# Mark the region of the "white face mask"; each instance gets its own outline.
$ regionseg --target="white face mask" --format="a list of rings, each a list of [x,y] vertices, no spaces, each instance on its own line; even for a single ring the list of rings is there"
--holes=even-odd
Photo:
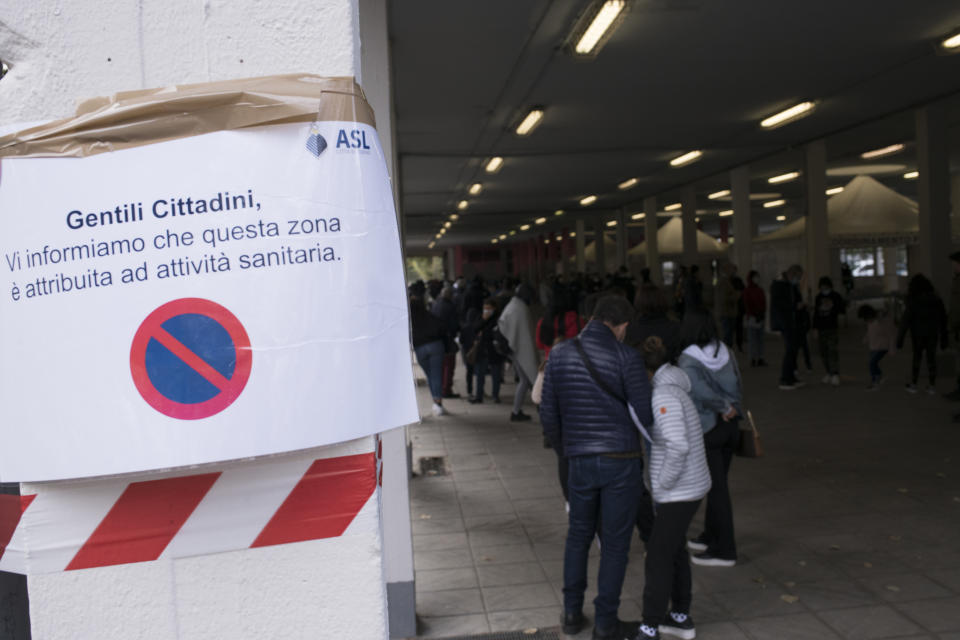
[[[482,316],[485,320],[486,319],[490,318],[493,314],[493,310],[484,309],[482,312]]]

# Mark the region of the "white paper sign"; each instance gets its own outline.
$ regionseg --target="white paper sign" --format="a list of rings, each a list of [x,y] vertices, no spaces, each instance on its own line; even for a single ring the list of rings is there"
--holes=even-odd
[[[38,481],[148,470],[282,452],[344,441],[417,421],[401,253],[391,188],[375,129],[352,122],[322,122],[226,131],[81,158],[3,159],[0,165],[0,249],[4,278],[0,300],[0,401],[4,445],[0,449],[0,478],[5,481]]]

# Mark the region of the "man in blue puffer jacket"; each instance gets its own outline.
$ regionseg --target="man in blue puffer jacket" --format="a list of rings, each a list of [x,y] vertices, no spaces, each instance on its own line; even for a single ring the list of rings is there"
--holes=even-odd
[[[598,301],[592,318],[577,339],[565,341],[552,350],[545,373],[540,416],[545,435],[561,455],[569,457],[569,525],[564,558],[564,632],[573,636],[582,628],[588,554],[599,519],[602,548],[595,604],[595,626],[593,638],[597,640],[618,639],[633,635],[617,616],[631,538],[643,487],[643,464],[640,433],[628,409],[632,408],[640,422],[648,428],[652,425],[651,390],[642,356],[637,351],[622,344],[633,309],[623,297],[607,296]],[[594,370],[590,371],[584,355]]]

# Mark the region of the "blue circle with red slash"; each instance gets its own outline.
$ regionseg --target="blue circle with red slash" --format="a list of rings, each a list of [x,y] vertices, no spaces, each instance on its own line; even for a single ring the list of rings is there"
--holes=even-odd
[[[172,418],[190,420],[209,417],[225,409],[237,399],[248,381],[252,365],[252,355],[249,338],[240,321],[226,308],[209,300],[197,298],[185,298],[166,303],[147,316],[135,334],[130,353],[131,372],[135,386],[145,401],[158,411]]]

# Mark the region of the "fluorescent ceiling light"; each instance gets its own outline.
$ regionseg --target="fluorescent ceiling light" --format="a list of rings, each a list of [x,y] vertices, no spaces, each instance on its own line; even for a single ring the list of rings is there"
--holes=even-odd
[[[608,227],[613,227],[617,225],[617,220],[614,219],[607,222],[606,225]]]
[[[576,232],[570,232],[569,234],[569,238],[575,238],[576,236]]]
[[[776,220],[782,222],[786,220],[786,216],[784,215],[780,215],[776,217]]]
[[[708,195],[708,198],[712,200],[723,198],[730,195],[730,190],[727,189],[715,192]]]
[[[435,241],[431,241],[428,245],[428,249],[432,249],[435,247],[436,243]]]
[[[485,167],[485,171],[488,173],[495,173],[499,171],[502,166],[504,161],[502,157],[493,157],[488,160]]]
[[[515,230],[510,230],[509,235],[512,236],[516,235],[517,231]]]
[[[902,143],[897,143],[881,148],[865,152],[861,154],[861,158],[866,159],[870,159],[894,154],[902,151],[906,146]]]
[[[445,228],[449,229],[452,225],[453,224],[449,221],[446,221],[444,224],[444,228]]]
[[[838,186],[836,187],[830,188],[826,190],[825,195],[830,196],[838,194],[844,191],[845,187],[843,186]]]
[[[638,178],[634,177],[624,181],[618,184],[618,189],[623,190],[627,190],[637,185],[638,183]]]
[[[459,219],[459,215],[454,213],[449,216],[449,220],[452,221],[456,221]]]
[[[559,210],[555,210],[554,215],[557,216],[561,216],[564,214],[564,210],[562,209],[557,209]]]
[[[499,237],[500,240],[506,240],[507,236],[506,234],[501,234]]]
[[[810,114],[816,105],[813,101],[806,101],[793,106],[778,113],[771,115],[760,122],[762,128],[769,129],[773,129],[806,116]]]
[[[960,32],[947,38],[941,42],[941,46],[946,49],[954,49],[960,47]]]
[[[779,200],[775,200],[763,203],[763,208],[773,208],[782,206],[787,202],[780,198]]]
[[[641,213],[636,213],[631,216],[631,219],[636,220],[640,220],[644,219],[646,214],[643,212],[639,212]]]
[[[499,240],[498,238],[495,238],[491,239],[491,241],[492,244],[496,244],[500,241]]]
[[[556,241],[558,242],[562,242],[563,238],[563,236],[561,235],[557,235],[556,237]]]
[[[471,195],[477,195],[481,192],[483,187],[481,183],[475,183],[470,186],[468,193]]]
[[[544,244],[550,244],[550,240],[549,238],[545,238],[544,240]]]
[[[719,212],[718,215],[720,217],[728,217],[733,215],[735,211],[731,210],[724,210]]]
[[[469,205],[469,204],[467,200],[462,200],[458,202],[457,207],[460,210],[465,210]]]
[[[919,171],[911,171],[903,174],[903,178],[909,180],[917,179],[919,175]]]
[[[701,158],[703,154],[703,152],[699,150],[693,150],[670,160],[670,165],[674,167],[680,167],[691,163]]]
[[[442,228],[439,230],[439,234],[444,236],[447,231],[447,229],[446,228]]]
[[[534,220],[535,224],[540,225],[544,224],[547,220],[546,217],[541,217]]]
[[[581,206],[588,206],[596,202],[598,196],[594,195],[590,195],[581,199],[580,202]]]
[[[674,203],[664,207],[665,212],[666,211],[673,211],[681,209],[682,205],[681,203]]]
[[[525,224],[520,226],[520,231],[526,231],[530,229],[531,227],[531,225],[529,224]]]
[[[768,179],[768,183],[773,184],[788,182],[796,179],[800,176],[799,172],[795,171],[775,176]]]
[[[435,239],[438,240],[442,238],[442,234],[439,233],[435,235]]]
[[[577,42],[574,48],[575,52],[580,55],[588,55],[594,52],[598,45],[626,6],[626,0],[607,0],[602,6]]]
[[[544,112],[543,108],[535,107],[528,112],[528,113],[517,127],[515,133],[520,136],[524,136],[528,135],[539,125],[543,118]]]
[[[701,218],[697,217],[695,218],[695,222],[699,223]]]

